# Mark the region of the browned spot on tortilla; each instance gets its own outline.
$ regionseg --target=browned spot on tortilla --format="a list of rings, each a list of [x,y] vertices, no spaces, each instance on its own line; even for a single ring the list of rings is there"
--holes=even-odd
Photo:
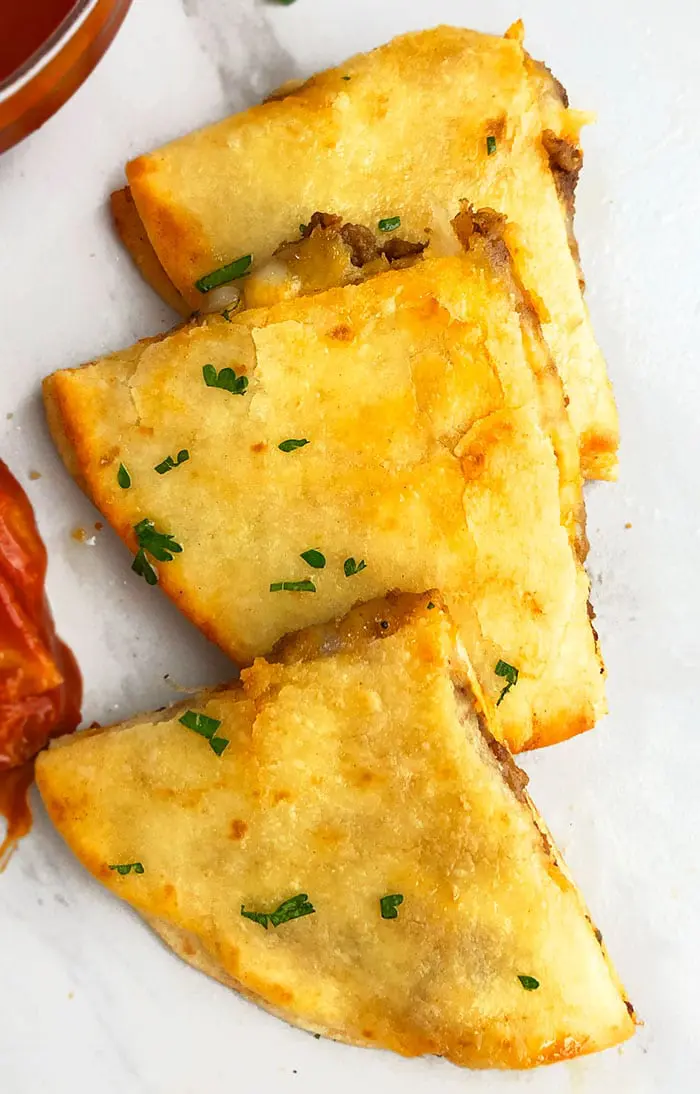
[[[543,609],[541,605],[534,595],[526,591],[523,596],[523,603],[530,611],[533,616],[541,616],[543,613]]]
[[[507,116],[505,113],[485,123],[484,131],[488,135],[494,136],[497,140],[501,139],[505,136],[507,127]]]
[[[266,442],[260,441],[262,442],[257,442],[251,446],[251,451],[258,453],[265,451],[267,448]]]
[[[279,803],[283,801],[292,801],[292,795],[290,791],[284,790],[278,790],[273,793],[273,801],[275,804]]]
[[[182,948],[185,955],[190,956],[194,956],[196,952],[196,948],[188,938],[184,938],[182,944]]]
[[[246,822],[240,819],[235,819],[231,821],[230,830],[230,838],[234,840],[241,840],[246,835],[248,828]]]
[[[354,337],[351,327],[346,324],[340,324],[329,331],[329,338],[345,342],[351,342]]]
[[[100,466],[104,467],[108,466],[115,461],[115,460],[119,455],[119,448],[115,446],[102,456],[100,458],[99,462]]]

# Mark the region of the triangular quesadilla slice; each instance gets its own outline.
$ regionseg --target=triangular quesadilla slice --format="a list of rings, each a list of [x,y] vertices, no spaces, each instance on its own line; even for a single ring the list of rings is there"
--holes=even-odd
[[[296,1025],[352,1044],[389,1048],[406,1055],[437,1054],[466,1066],[517,1068],[566,1059],[616,1044],[633,1034],[634,1015],[585,908],[525,790],[526,777],[487,730],[475,704],[453,626],[437,593],[397,595],[361,606],[344,619],[285,639],[272,662],[258,660],[235,685],[188,699],[177,707],[109,728],[80,733],[39,756],[37,783],[51,818],[75,854],[96,878],[143,914],[181,957]]]
[[[472,233],[469,252],[387,273],[364,282],[233,316],[212,316],[97,362],[50,376],[45,389],[51,427],[70,469],[135,555],[133,569],[149,583],[159,582],[186,614],[240,664],[267,653],[282,635],[342,615],[355,603],[397,589],[442,588],[459,625],[490,716],[513,751],[553,742],[590,728],[605,710],[603,673],[587,610],[588,582],[580,561],[581,477],[559,382],[537,324],[515,291],[503,242],[488,235],[488,218],[463,212],[483,229]]]
[[[260,274],[277,293],[313,291],[354,279],[363,265],[401,262],[415,247],[420,251],[457,212],[461,199],[506,215],[517,274],[532,298],[567,394],[586,476],[614,479],[617,467],[618,423],[613,397],[582,295],[583,281],[572,227],[574,192],[582,161],[579,133],[588,116],[570,109],[564,88],[523,50],[521,23],[503,38],[447,26],[403,36],[300,84],[292,84],[263,104],[184,137],[127,165],[132,206],[123,194],[117,201],[118,227],[149,280],[171,298],[171,284],[190,309],[223,310],[241,285],[240,275]],[[308,236],[315,214],[335,215],[344,229],[341,243],[328,252],[313,245],[301,248],[301,258],[282,245]],[[165,269],[167,280],[154,274],[154,260]]]

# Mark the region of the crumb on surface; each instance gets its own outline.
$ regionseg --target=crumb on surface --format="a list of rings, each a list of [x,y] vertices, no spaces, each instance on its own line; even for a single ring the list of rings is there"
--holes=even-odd
[[[42,477],[40,472],[32,468],[29,473],[29,480],[36,481]]]
[[[631,529],[632,527],[632,523],[630,522],[626,522],[624,526],[626,530],[627,529]]]

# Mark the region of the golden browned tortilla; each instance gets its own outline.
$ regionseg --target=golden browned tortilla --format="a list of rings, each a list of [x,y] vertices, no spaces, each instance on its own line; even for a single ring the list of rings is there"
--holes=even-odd
[[[225,318],[219,314],[86,366],[53,374],[44,385],[50,424],[67,464],[120,536],[137,552],[137,567],[159,583],[189,617],[239,663],[267,653],[284,633],[343,615],[354,604],[398,588],[414,592],[436,586],[444,590],[472,662],[489,716],[513,751],[551,743],[590,728],[605,710],[603,671],[587,611],[588,582],[580,561],[581,483],[575,445],[563,414],[561,389],[535,321],[515,292],[499,242],[477,230],[472,226],[468,252],[375,276],[365,282]],[[180,547],[163,560],[134,529],[144,520]],[[519,672],[518,683],[506,691],[501,661]],[[323,569],[302,557],[311,549],[323,555]],[[188,457],[160,474],[156,469],[182,452]],[[216,387],[223,370],[234,391]],[[289,440],[309,442],[291,451],[283,450]],[[130,474],[128,489],[120,483],[121,466]]]
[[[203,294],[195,284],[201,277],[245,255],[253,255],[253,270],[296,292],[325,288],[348,279],[347,263],[339,253],[330,261],[311,254],[301,270],[297,261],[291,272],[275,253],[283,242],[300,238],[315,212],[338,215],[344,224],[367,229],[377,245],[423,244],[457,212],[461,199],[505,213],[510,223],[509,241],[520,280],[531,295],[567,395],[587,477],[615,478],[617,465],[618,421],[604,361],[596,344],[581,291],[583,283],[572,226],[574,190],[582,159],[578,133],[588,117],[570,108],[562,86],[524,51],[519,23],[503,39],[449,26],[406,35],[297,86],[261,105],[178,140],[127,165],[127,176],[134,205],[122,233],[150,281],[162,292],[152,261],[155,257],[191,309],[210,308],[223,290]],[[381,232],[380,223],[399,216],[400,227]],[[136,211],[146,231],[141,239],[133,221]]]
[[[95,877],[144,915],[176,954],[297,1026],[354,1044],[392,1049],[405,1055],[438,1054],[464,1066],[522,1068],[569,1058],[615,1045],[634,1033],[634,1014],[584,906],[525,790],[527,779],[479,718],[449,618],[436,592],[369,602],[343,620],[287,639],[272,662],[257,660],[235,685],[193,697],[175,708],[114,727],[80,734],[39,756],[37,782],[50,816],[76,856]]]

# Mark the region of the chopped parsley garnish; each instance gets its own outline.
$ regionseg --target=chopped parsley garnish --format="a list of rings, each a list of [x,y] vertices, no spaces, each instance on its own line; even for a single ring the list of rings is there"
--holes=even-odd
[[[214,365],[208,362],[202,369],[203,376],[206,386],[226,390],[235,395],[243,395],[248,387],[249,383],[248,377],[244,375],[238,377],[233,369],[229,367],[222,368],[218,373]]]
[[[158,577],[155,570],[147,558],[144,549],[140,548],[137,552],[131,566],[132,571],[145,579],[148,584],[154,586],[158,584]]]
[[[301,223],[299,226],[299,231],[302,236],[307,232],[308,226],[307,224]]]
[[[323,569],[326,565],[326,558],[321,552],[315,549],[310,549],[300,554],[300,557],[310,566],[315,569]]]
[[[157,560],[161,562],[171,562],[174,555],[182,552],[182,546],[175,541],[172,534],[162,533],[156,529],[153,520],[145,518],[133,527],[137,538],[138,546]]]
[[[431,610],[435,608],[435,606],[434,602],[430,601],[427,605],[427,610]]]
[[[269,917],[267,913],[263,913],[250,911],[246,911],[244,905],[241,905],[241,916],[249,919],[257,923],[267,930]]]
[[[252,255],[248,254],[207,274],[195,282],[195,288],[202,293],[206,293],[219,286],[240,278],[246,274],[252,263]]]
[[[534,977],[527,975],[518,975],[518,978],[523,988],[527,991],[532,991],[537,990],[540,986],[540,982]]]
[[[295,0],[276,0],[277,3],[283,6],[289,6],[295,2],[297,1]]]
[[[341,77],[343,81],[350,81],[352,77],[349,75],[345,75]]]
[[[501,693],[497,702],[496,706],[499,706],[512,687],[517,684],[519,675],[519,670],[500,659],[495,668],[496,675],[506,680],[506,684]]]
[[[401,224],[401,219],[398,215],[393,217],[386,218],[378,220],[378,229],[383,232],[390,232],[399,228]]]
[[[120,463],[117,475],[117,479],[118,485],[125,490],[131,487],[132,482],[130,474],[124,463]]]
[[[221,315],[226,321],[230,323],[232,322],[231,315],[231,309],[227,307],[221,312]]]
[[[489,135],[487,138],[487,155],[491,156],[496,153],[497,147],[497,142],[495,136]]]
[[[267,929],[269,921],[275,929],[284,923],[297,918],[315,913],[315,909],[308,899],[308,895],[303,893],[286,900],[274,911],[270,913],[254,912],[246,911],[244,905],[241,905],[241,916],[248,918]]]
[[[402,894],[390,894],[380,898],[381,917],[384,919],[396,919],[398,916],[398,908],[403,902],[404,898]]]
[[[303,580],[299,581],[288,581],[272,583],[269,587],[270,592],[284,591],[301,592],[316,592],[316,586],[312,580]]]
[[[209,742],[210,746],[219,757],[230,743],[228,739],[216,736],[216,732],[221,725],[221,721],[188,709],[178,721],[189,729],[206,738]]]
[[[175,458],[169,455],[160,463],[155,466],[155,470],[158,474],[162,475],[179,466],[183,463],[188,461],[190,457],[189,451],[185,449],[179,451]]]
[[[115,871],[119,874],[124,876],[130,874],[132,871],[136,874],[142,874],[145,872],[142,862],[133,862],[135,863],[109,865],[110,870]]]
[[[310,443],[307,439],[287,439],[278,445],[279,450],[285,453],[293,451]]]
[[[354,558],[350,557],[345,560],[344,565],[344,572],[346,577],[354,576],[366,568],[366,563],[363,559],[358,564]]]

